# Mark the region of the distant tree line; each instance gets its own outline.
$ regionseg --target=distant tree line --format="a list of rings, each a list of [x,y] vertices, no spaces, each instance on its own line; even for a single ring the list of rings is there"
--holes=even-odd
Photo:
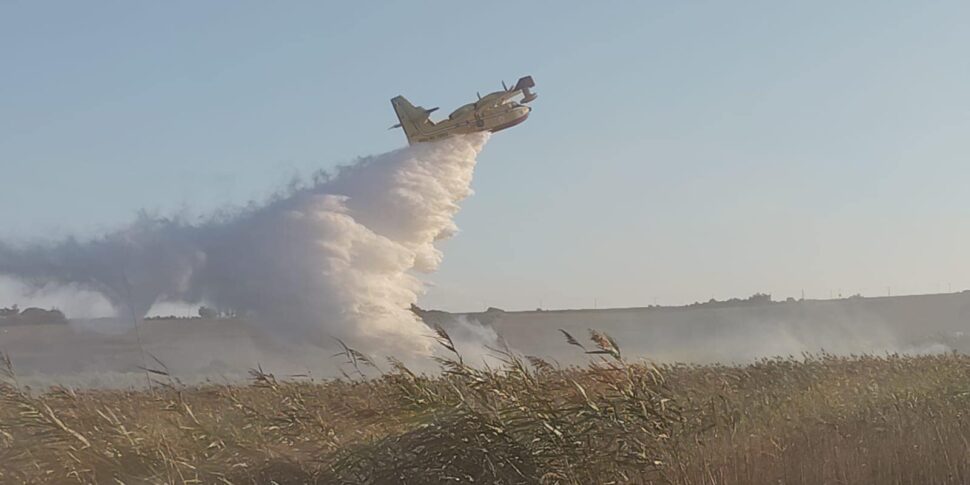
[[[188,316],[181,316],[169,315],[165,316],[159,315],[145,318],[146,321],[157,320],[202,320],[225,319],[230,319],[235,318],[239,315],[232,311],[222,311],[206,306],[201,306],[198,310],[196,315]]]
[[[9,325],[55,324],[63,324],[68,322],[63,312],[55,308],[48,310],[35,307],[29,307],[22,310],[16,304],[12,306],[0,308],[0,326]]]
[[[696,302],[685,306],[690,308],[705,307],[729,307],[744,306],[763,305],[773,303],[772,299],[770,294],[762,293],[756,293],[745,299],[735,298],[737,297],[721,301],[712,298],[706,302]]]

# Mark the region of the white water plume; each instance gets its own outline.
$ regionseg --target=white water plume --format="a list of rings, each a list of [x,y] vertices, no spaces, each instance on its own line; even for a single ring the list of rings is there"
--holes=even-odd
[[[0,242],[0,273],[37,287],[61,285],[102,293],[120,315],[144,316],[154,303],[164,301],[203,302],[244,315],[275,335],[323,345],[336,336],[366,351],[402,355],[427,354],[432,344],[427,327],[408,310],[423,291],[423,283],[413,272],[435,271],[443,256],[434,243],[455,233],[454,218],[461,200],[471,194],[470,186],[477,157],[489,137],[478,133],[419,145],[359,160],[267,202],[198,222],[143,216],[127,227],[88,241],[69,240],[16,246]]]

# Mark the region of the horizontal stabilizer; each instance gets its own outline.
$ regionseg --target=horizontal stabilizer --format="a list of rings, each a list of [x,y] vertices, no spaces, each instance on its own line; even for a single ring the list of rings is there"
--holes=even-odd
[[[535,87],[535,82],[531,76],[526,76],[519,79],[513,89],[516,90],[520,90],[523,94],[522,103],[528,103],[532,101],[537,98],[537,94],[531,92],[530,88]]]

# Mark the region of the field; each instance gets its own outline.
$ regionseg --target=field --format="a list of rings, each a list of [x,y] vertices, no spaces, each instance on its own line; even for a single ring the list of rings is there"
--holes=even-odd
[[[0,483],[406,483],[411,484],[444,483],[663,483],[686,484],[743,483],[967,483],[970,479],[970,419],[970,357],[955,353],[925,356],[852,356],[816,355],[762,360],[742,366],[667,364],[628,361],[606,334],[568,335],[562,345],[590,358],[587,366],[560,368],[543,360],[499,352],[505,367],[480,370],[467,366],[443,330],[438,340],[450,355],[437,361],[443,373],[433,376],[416,375],[396,361],[376,362],[349,348],[344,355],[354,373],[337,380],[283,382],[256,368],[248,385],[183,386],[161,368],[155,369],[153,389],[140,391],[52,389],[38,395],[18,384],[15,369],[5,364],[0,405]]]
[[[965,329],[970,319],[970,292],[951,294],[770,303],[762,305],[640,308],[561,311],[493,312],[460,314],[425,312],[426,323],[443,325],[450,332],[469,361],[480,363],[482,342],[496,347],[499,338],[506,341],[520,354],[539,356],[566,366],[586,364],[587,358],[573,346],[563,345],[558,328],[582,337],[591,328],[603,330],[622,343],[624,354],[634,360],[643,355],[660,362],[725,363],[749,363],[764,357],[826,352],[837,355],[898,353],[903,354],[937,353],[955,350],[970,354],[970,338]],[[323,343],[279,339],[272,324],[225,319],[153,319],[142,322],[136,331],[130,321],[102,320],[71,320],[66,324],[0,326],[0,351],[10,356],[21,384],[39,388],[55,384],[79,388],[125,388],[144,385],[145,375],[137,367],[146,365],[145,352],[160,359],[184,384],[247,382],[249,369],[259,365],[278,375],[309,374],[319,379],[341,376],[334,368],[333,351],[320,349],[335,344],[328,335]]]

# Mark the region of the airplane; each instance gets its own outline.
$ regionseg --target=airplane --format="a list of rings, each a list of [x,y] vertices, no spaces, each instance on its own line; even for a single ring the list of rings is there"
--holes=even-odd
[[[537,94],[531,91],[535,84],[531,76],[521,77],[511,89],[502,81],[503,90],[490,93],[474,102],[462,106],[451,113],[447,119],[435,122],[430,119],[430,114],[439,108],[428,109],[414,106],[401,95],[390,100],[400,122],[388,129],[402,128],[410,144],[432,141],[453,135],[486,131],[495,132],[512,127],[525,121],[532,109],[525,105],[537,98]]]

